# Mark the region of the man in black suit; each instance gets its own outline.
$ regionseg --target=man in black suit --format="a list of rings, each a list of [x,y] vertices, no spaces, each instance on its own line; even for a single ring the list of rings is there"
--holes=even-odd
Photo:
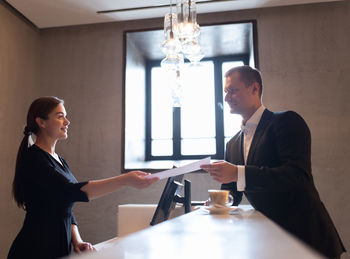
[[[230,190],[234,198],[234,205],[238,205],[241,201],[243,192],[253,207],[261,212],[285,229],[299,238],[321,253],[330,258],[339,258],[345,249],[332,221],[323,204],[315,187],[311,171],[311,139],[310,132],[306,123],[297,113],[291,111],[283,112],[272,112],[266,109],[261,103],[262,91],[262,79],[259,71],[248,66],[241,66],[230,70],[226,73],[225,94],[225,100],[229,105],[232,113],[242,115],[242,130],[238,133],[227,143],[225,160],[202,166],[214,179],[222,183],[222,189]]]

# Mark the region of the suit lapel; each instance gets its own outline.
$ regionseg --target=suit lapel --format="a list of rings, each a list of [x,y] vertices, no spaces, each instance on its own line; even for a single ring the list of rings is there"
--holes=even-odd
[[[255,152],[261,138],[267,126],[271,120],[273,116],[273,113],[270,111],[266,109],[263,113],[259,123],[257,127],[251,144],[248,155],[247,160],[247,165],[252,164],[254,157]]]

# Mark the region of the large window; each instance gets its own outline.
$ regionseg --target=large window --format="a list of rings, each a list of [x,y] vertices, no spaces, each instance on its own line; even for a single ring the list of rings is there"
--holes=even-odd
[[[159,67],[159,61],[148,62],[146,66],[146,89],[147,93],[146,104],[148,108],[146,111],[146,161],[159,160],[172,160],[195,159],[201,158],[209,155],[213,158],[220,159],[224,159],[224,148],[225,140],[227,140],[237,133],[241,120],[239,116],[231,115],[224,103],[223,80],[225,72],[232,67],[249,63],[249,56],[228,56],[219,58],[209,58],[203,61],[197,66],[189,66],[184,69],[181,74],[182,90],[182,103],[181,107],[172,107],[171,92],[173,80],[171,80],[174,72],[167,71]]]
[[[162,27],[157,30],[129,31],[124,33],[125,59],[123,118],[124,128],[123,135],[122,166],[124,171],[138,169],[162,169],[171,168],[176,160],[177,165],[188,162],[188,160],[210,156],[214,159],[224,159],[225,145],[229,139],[239,131],[241,122],[240,116],[231,114],[228,106],[224,101],[224,73],[229,69],[237,65],[248,64],[257,68],[257,55],[255,39],[256,27],[256,21],[245,21],[228,24],[206,25],[201,26],[200,44],[205,55],[205,59],[197,66],[186,66],[180,73],[182,88],[182,107],[172,107],[171,94],[174,74],[168,72],[160,68],[160,62],[164,55],[159,48],[164,38]]]

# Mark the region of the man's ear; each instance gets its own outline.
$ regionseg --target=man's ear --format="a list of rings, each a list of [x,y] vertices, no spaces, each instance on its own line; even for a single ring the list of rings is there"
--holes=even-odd
[[[40,128],[45,128],[46,127],[45,120],[41,119],[43,118],[37,117],[36,116],[35,120],[39,127]]]
[[[260,90],[260,86],[258,82],[254,82],[252,85],[252,93],[259,95]]]

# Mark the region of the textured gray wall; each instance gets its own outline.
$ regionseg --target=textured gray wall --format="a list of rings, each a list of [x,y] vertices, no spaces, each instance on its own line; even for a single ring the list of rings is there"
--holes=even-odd
[[[19,230],[23,221],[24,213],[16,206],[11,197],[11,192],[15,161],[18,147],[23,135],[22,133],[25,125],[26,112],[31,102],[37,95],[39,82],[38,78],[39,74],[39,34],[0,3],[0,133],[0,223],[0,258],[4,258],[8,251],[10,244]]]
[[[122,122],[123,30],[162,27],[162,19],[50,29],[40,32],[40,53],[38,53],[37,34],[0,7],[0,23],[14,21],[4,29],[0,25],[0,44],[12,40],[8,45],[24,52],[13,61],[1,58],[1,73],[11,74],[15,68],[22,77],[4,78],[0,73],[2,134],[0,138],[1,152],[1,229],[6,229],[0,233],[1,247],[1,258],[7,252],[8,246],[22,223],[22,214],[10,200],[10,185],[13,175],[14,157],[21,134],[21,127],[24,123],[24,114],[31,98],[36,95],[56,95],[66,100],[66,107],[71,124],[69,132],[69,139],[58,145],[58,152],[64,156],[79,180],[95,179],[119,174],[121,168]],[[264,81],[264,104],[272,110],[294,110],[300,113],[308,123],[312,133],[313,149],[312,158],[314,179],[321,196],[346,246],[350,250],[350,229],[347,222],[350,217],[349,197],[347,190],[350,182],[349,169],[347,163],[350,153],[348,141],[350,124],[349,111],[350,54],[348,48],[350,44],[350,2],[345,2],[263,9],[200,15],[198,19],[200,24],[228,22],[251,19],[256,19],[258,24],[259,59]],[[75,209],[83,238],[94,243],[113,237],[116,233],[117,205],[125,203],[156,203],[165,181],[163,181],[146,190],[137,191],[127,188],[105,197],[85,204],[77,204]],[[204,199],[208,188],[219,187],[205,174],[191,175],[194,199]],[[37,77],[36,61],[40,56],[40,89],[34,89]],[[19,104],[13,102],[19,94],[24,101]],[[6,51],[1,46],[0,55],[7,57]],[[21,67],[24,62],[31,62],[31,66]],[[4,71],[3,65],[11,68]]]

